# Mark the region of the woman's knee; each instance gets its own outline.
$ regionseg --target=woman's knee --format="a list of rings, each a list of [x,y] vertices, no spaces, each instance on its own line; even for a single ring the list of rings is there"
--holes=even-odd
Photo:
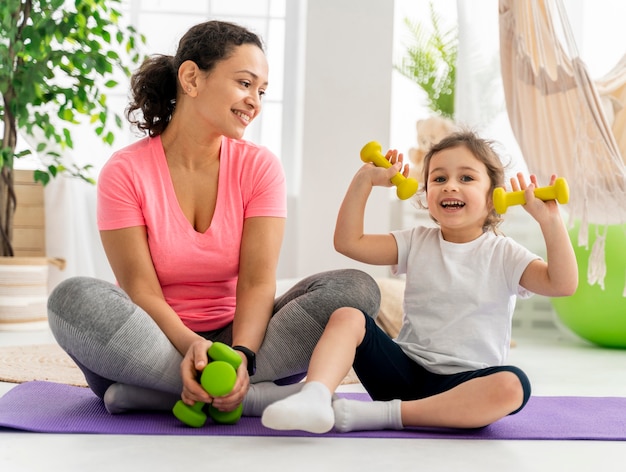
[[[88,292],[90,281],[89,277],[82,277],[72,277],[62,281],[53,289],[48,298],[47,306],[49,311],[54,315],[58,314],[67,313],[70,305],[74,305]]]
[[[119,306],[129,303],[128,298],[120,288],[113,284],[96,278],[78,276],[64,280],[55,287],[47,299],[48,315],[50,320],[60,319],[72,325],[86,323],[91,323],[85,318],[96,317],[102,314],[103,310],[109,312],[114,311],[119,312]]]
[[[381,295],[379,287],[374,278],[365,272],[357,269],[343,269],[333,272],[338,276],[334,277],[337,287],[337,289],[345,300],[345,304],[358,309],[367,315],[373,317],[377,315],[380,305],[381,299]]]

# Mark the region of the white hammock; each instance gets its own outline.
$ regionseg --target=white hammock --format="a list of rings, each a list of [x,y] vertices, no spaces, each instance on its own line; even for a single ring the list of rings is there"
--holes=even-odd
[[[553,173],[566,178],[570,187],[570,199],[567,209],[571,220],[580,220],[578,245],[588,246],[588,224],[604,226],[626,223],[626,169],[623,158],[626,154],[626,56],[603,78],[594,82],[579,55],[562,1],[558,0],[499,0],[500,46],[502,76],[508,113],[512,129],[530,171],[546,182]],[[604,286],[605,263],[604,258],[604,239],[606,232],[598,232],[589,261],[588,283]]]

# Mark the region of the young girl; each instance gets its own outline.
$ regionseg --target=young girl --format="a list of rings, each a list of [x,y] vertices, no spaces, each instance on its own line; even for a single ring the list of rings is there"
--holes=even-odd
[[[335,234],[335,248],[343,254],[364,263],[393,266],[394,274],[406,273],[403,327],[394,341],[375,324],[374,320],[356,309],[345,307],[334,312],[312,356],[306,383],[300,392],[274,403],[265,409],[261,420],[266,427],[281,430],[297,429],[317,433],[327,432],[334,426],[339,431],[417,427],[479,428],[520,411],[529,399],[531,391],[529,380],[518,367],[504,365],[508,352],[516,296],[528,296],[532,293],[553,297],[573,295],[578,283],[575,255],[556,202],[535,199],[536,176],[528,184],[521,174],[511,181],[513,190],[524,190],[526,201],[524,208],[539,223],[546,245],[546,262],[509,238],[497,233],[496,228],[501,220],[492,205],[492,190],[504,184],[504,172],[500,160],[489,142],[466,130],[449,136],[433,147],[424,160],[424,180],[428,211],[438,227],[420,227],[378,235],[363,234],[365,203],[374,186],[390,186],[390,178],[398,171],[409,172],[402,164],[402,155],[390,150],[386,156],[393,165],[388,170],[366,164],[356,173],[340,209]],[[352,365],[374,402],[332,398],[333,393]]]

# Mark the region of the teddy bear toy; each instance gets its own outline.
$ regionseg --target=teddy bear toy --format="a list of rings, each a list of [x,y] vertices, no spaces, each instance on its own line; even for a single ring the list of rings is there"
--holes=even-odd
[[[421,119],[416,122],[417,140],[417,147],[409,149],[410,170],[408,174],[422,184],[423,176],[423,163],[425,155],[428,153],[432,145],[437,143],[446,136],[457,130],[455,123],[451,120],[442,116],[436,115],[425,119]]]

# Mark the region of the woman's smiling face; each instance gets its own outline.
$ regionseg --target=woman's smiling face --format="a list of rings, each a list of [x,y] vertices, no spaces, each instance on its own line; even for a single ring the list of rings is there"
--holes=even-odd
[[[427,198],[428,208],[431,215],[440,225],[445,239],[455,242],[467,242],[479,237],[483,232],[483,227],[490,210],[490,199],[489,192],[491,185],[485,164],[476,158],[467,147],[461,145],[443,150],[433,155],[429,165],[428,175]]]
[[[268,66],[265,54],[256,45],[245,44],[235,48],[232,54],[226,59],[218,62],[213,69],[200,80],[198,90],[198,99],[195,104],[202,121],[219,134],[237,139],[242,137],[246,128],[260,112],[262,107],[261,99],[268,85]]]

